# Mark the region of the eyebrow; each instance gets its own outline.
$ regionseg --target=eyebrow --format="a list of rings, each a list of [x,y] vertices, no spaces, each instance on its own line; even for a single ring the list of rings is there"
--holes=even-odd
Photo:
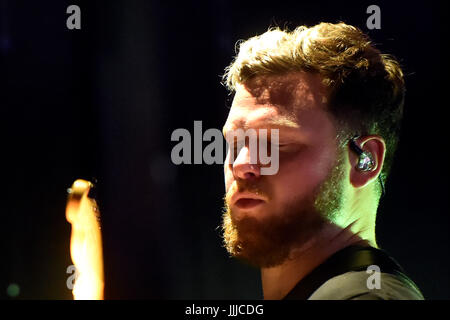
[[[263,127],[276,128],[299,129],[300,127],[297,123],[289,119],[289,118],[284,117],[282,118],[275,118],[277,119],[270,118],[264,119],[256,122],[254,126],[258,127],[259,126]],[[237,125],[233,123],[232,125],[228,126],[224,126],[222,132],[224,136],[226,136],[226,132],[235,129],[242,128],[245,130],[249,129],[247,122],[243,120],[239,120]]]

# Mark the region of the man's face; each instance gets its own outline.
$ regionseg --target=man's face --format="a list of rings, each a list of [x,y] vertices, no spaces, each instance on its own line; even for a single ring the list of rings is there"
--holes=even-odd
[[[228,251],[233,255],[259,267],[270,267],[284,262],[292,248],[302,246],[320,231],[330,214],[340,206],[343,179],[336,139],[336,130],[329,114],[325,111],[326,93],[318,76],[304,73],[298,73],[287,75],[254,79],[237,89],[229,115],[224,127],[224,135],[227,140],[227,134],[238,129],[268,129],[278,129],[279,137],[279,171],[274,175],[261,175],[261,163],[250,164],[250,146],[247,142],[243,148],[237,151],[233,163],[229,163],[230,151],[228,153],[224,168],[226,186],[225,209],[223,217],[224,240]],[[261,134],[257,139],[265,138]]]

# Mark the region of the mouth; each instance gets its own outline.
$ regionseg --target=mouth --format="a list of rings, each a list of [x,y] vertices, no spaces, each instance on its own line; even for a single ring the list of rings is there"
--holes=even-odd
[[[251,209],[263,204],[266,202],[263,198],[251,193],[237,193],[231,198],[231,202],[236,208],[241,209]]]
[[[250,209],[255,207],[259,205],[264,203],[264,201],[259,199],[243,198],[235,202],[235,206],[240,209]]]

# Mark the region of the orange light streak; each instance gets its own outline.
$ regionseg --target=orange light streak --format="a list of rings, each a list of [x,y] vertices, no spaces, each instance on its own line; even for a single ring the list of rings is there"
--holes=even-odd
[[[72,225],[70,248],[71,257],[76,269],[76,278],[72,292],[75,300],[103,300],[104,290],[103,257],[101,232],[99,218],[99,210],[96,201],[88,197],[89,191],[94,185],[88,181],[79,179],[75,181],[70,189],[66,208],[66,219]]]

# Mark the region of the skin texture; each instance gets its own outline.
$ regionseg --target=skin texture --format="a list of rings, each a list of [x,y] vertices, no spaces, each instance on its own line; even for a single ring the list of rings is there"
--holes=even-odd
[[[338,132],[332,117],[327,111],[327,91],[318,75],[298,72],[279,76],[258,77],[238,87],[226,122],[223,129],[225,138],[232,131],[238,129],[279,129],[279,171],[274,175],[261,175],[262,163],[250,163],[249,143],[236,152],[235,160],[227,158],[224,167],[226,190],[223,223],[225,246],[231,255],[260,268],[265,299],[281,299],[307,274],[332,254],[348,245],[356,243],[375,246],[375,219],[377,200],[374,196],[374,184],[383,164],[385,148],[383,140],[377,136],[360,137],[357,142],[364,150],[372,152],[377,167],[371,172],[362,172],[355,169],[358,158],[346,145],[340,146],[337,139]],[[246,207],[242,204],[246,201],[253,205]]]

